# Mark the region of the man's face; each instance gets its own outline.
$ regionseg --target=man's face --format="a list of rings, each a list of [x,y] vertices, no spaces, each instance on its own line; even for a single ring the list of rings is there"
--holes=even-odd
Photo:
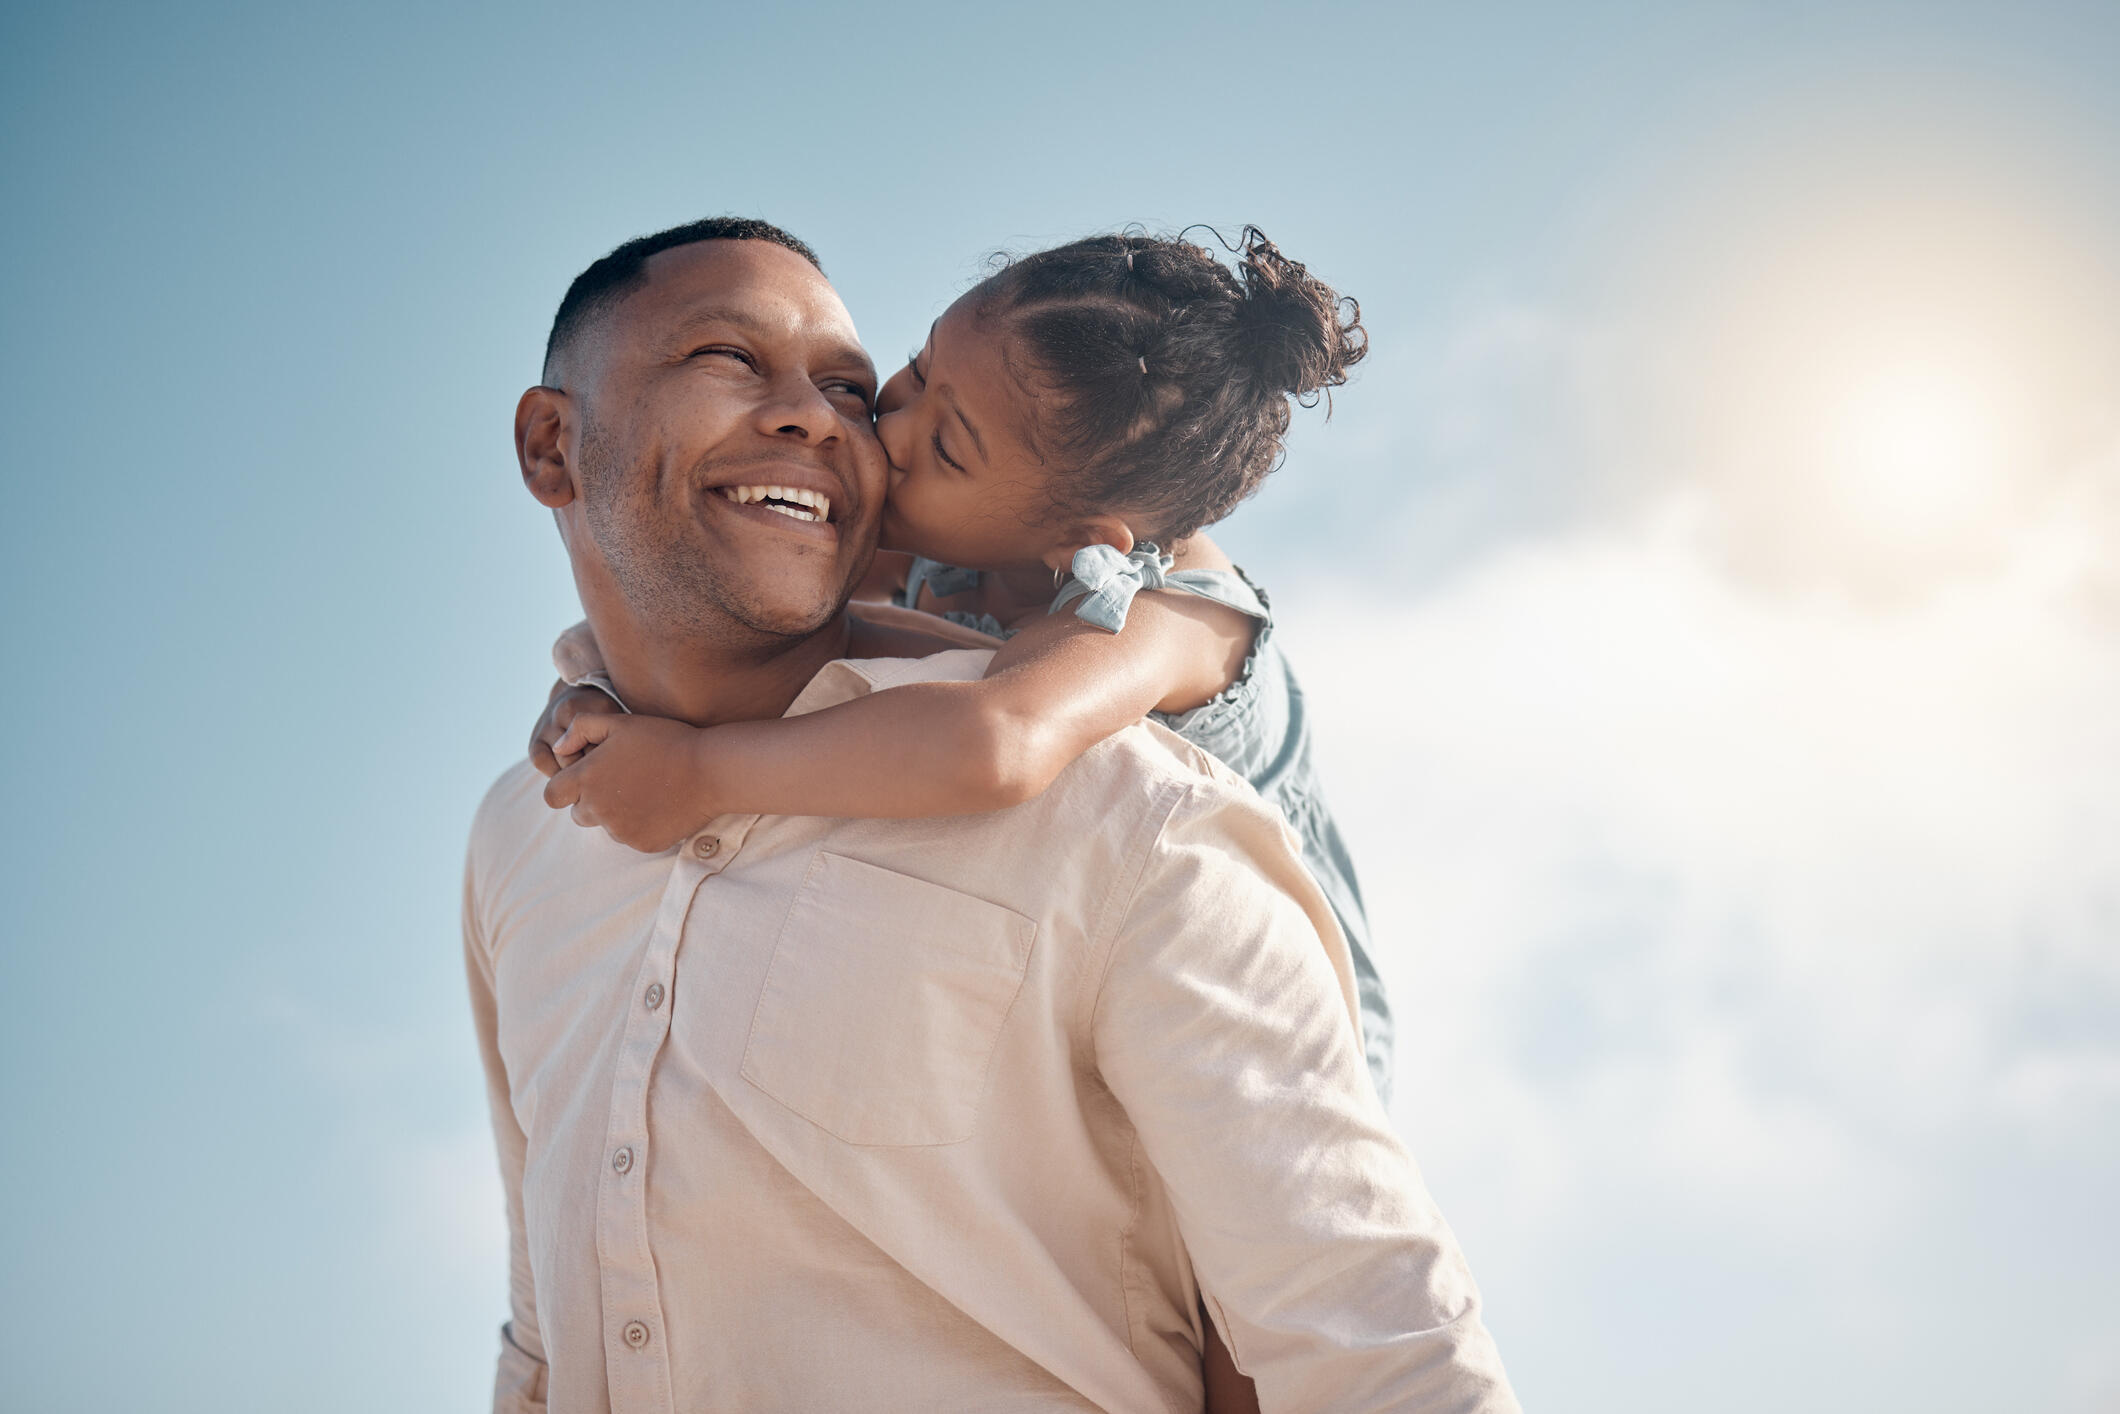
[[[715,240],[663,251],[646,262],[647,280],[582,335],[562,378],[575,405],[580,522],[567,535],[581,578],[584,554],[597,558],[640,628],[760,642],[807,637],[832,622],[873,557],[887,468],[870,420],[876,377],[843,304],[818,270],[789,250],[760,240]]]

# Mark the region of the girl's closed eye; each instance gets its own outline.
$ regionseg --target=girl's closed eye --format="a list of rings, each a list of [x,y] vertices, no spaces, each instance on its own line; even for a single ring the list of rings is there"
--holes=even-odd
[[[930,446],[938,461],[953,470],[961,473],[966,470],[965,466],[946,449],[939,425],[930,435]],[[927,378],[920,361],[925,350],[914,350],[907,355],[907,367],[916,385],[923,389],[927,386]]]

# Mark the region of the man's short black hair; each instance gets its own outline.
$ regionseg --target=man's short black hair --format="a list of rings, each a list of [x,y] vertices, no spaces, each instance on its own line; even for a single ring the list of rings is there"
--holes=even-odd
[[[737,217],[711,217],[629,240],[590,265],[572,281],[554,317],[545,352],[544,369],[548,378],[556,354],[598,314],[609,308],[645,279],[644,265],[651,256],[676,247],[713,240],[760,240],[777,244],[798,254],[823,273],[818,257],[807,244],[784,230],[761,220]]]

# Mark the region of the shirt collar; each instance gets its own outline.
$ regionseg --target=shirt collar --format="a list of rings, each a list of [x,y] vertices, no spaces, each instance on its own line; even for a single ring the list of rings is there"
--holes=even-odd
[[[797,696],[784,715],[797,716],[858,698],[877,690],[912,681],[974,681],[983,677],[994,652],[990,649],[968,648],[949,650],[919,658],[837,659],[825,665]]]

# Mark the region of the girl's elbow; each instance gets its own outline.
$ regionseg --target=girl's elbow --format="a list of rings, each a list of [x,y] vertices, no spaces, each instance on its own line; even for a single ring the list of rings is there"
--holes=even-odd
[[[1026,803],[1041,794],[1047,782],[1042,783],[1029,774],[1021,772],[997,773],[982,783],[978,793],[978,810],[982,812],[1007,809]]]
[[[984,809],[1002,809],[1025,803],[1044,793],[1066,763],[1057,759],[1040,725],[1004,717],[988,722],[974,757],[980,764],[975,788]]]
[[[990,758],[983,762],[975,780],[968,783],[969,793],[976,802],[975,809],[982,811],[1004,809],[1025,803],[1037,797],[1051,784],[1054,774],[1038,769],[1035,763],[1004,756]]]

